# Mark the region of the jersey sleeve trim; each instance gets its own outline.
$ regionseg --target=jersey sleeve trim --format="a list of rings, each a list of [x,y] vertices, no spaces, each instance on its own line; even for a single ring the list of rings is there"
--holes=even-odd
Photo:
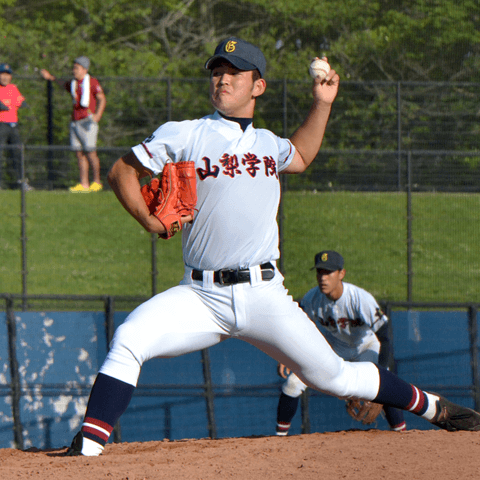
[[[145,143],[142,142],[140,145],[144,149],[146,153],[149,157],[149,158],[153,158],[153,156],[145,144]]]
[[[285,156],[285,160],[284,162],[280,162],[279,167],[278,166],[279,173],[286,169],[291,163],[294,157],[296,150],[294,146],[289,139],[283,139],[288,143],[289,149],[287,155]]]

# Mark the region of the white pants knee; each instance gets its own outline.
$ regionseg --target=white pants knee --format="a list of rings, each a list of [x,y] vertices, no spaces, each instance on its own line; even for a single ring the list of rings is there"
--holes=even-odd
[[[379,342],[372,342],[372,345],[367,345],[367,349],[359,353],[354,349],[346,351],[344,347],[341,348],[341,357],[353,362],[372,362],[376,364],[378,363],[379,349],[380,347]],[[295,398],[301,395],[306,389],[307,385],[301,381],[295,373],[290,373],[282,386],[282,392],[286,395]],[[334,344],[333,348],[335,353],[339,353]]]
[[[375,365],[367,362],[353,363],[345,361],[336,354],[316,327],[287,292],[283,284],[283,276],[278,272],[272,281],[262,281],[261,277],[252,275],[258,281],[227,286],[220,286],[211,282],[192,281],[188,268],[182,284],[155,296],[134,310],[116,332],[109,352],[100,372],[136,386],[141,367],[145,361],[155,357],[173,357],[210,347],[229,337],[237,338],[252,344],[289,368],[308,386],[339,397],[356,396],[372,400],[377,395],[379,386],[379,374]]]

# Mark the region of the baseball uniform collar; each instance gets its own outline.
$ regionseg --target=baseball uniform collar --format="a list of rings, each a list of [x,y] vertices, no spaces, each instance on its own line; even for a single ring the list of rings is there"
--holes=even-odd
[[[215,112],[212,117],[213,120],[221,121],[224,125],[228,126],[233,129],[237,130],[242,130],[242,127],[234,117],[227,117],[222,115],[219,111],[215,111]],[[253,128],[253,119],[248,119],[246,120],[251,120],[246,127],[246,130],[250,129],[248,128]]]
[[[224,115],[220,112],[218,112],[221,117],[229,121],[235,122],[239,124],[240,128],[245,132],[245,131],[248,127],[250,125],[253,123],[253,118],[245,118],[231,117]]]

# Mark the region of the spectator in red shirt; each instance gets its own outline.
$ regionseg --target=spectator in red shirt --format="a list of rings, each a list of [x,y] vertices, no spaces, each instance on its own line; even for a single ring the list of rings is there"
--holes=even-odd
[[[0,66],[0,185],[1,183],[1,165],[3,149],[4,145],[19,145],[22,143],[18,129],[18,110],[24,103],[24,98],[15,84],[11,83],[13,71],[7,63],[1,63]],[[21,183],[21,157],[20,148],[14,148],[10,150],[16,173],[15,183]],[[31,189],[25,181],[26,189]]]
[[[40,72],[43,78],[50,81],[54,81],[71,94],[73,101],[73,109],[70,127],[70,141],[71,147],[76,153],[79,167],[80,181],[76,186],[70,188],[70,191],[75,193],[100,192],[103,188],[100,176],[100,162],[96,151],[97,147],[98,125],[106,106],[106,97],[97,79],[89,75],[90,59],[84,55],[74,59],[73,70],[73,79],[66,82],[61,81],[43,68]],[[93,173],[93,182],[89,183],[89,169],[90,165]]]

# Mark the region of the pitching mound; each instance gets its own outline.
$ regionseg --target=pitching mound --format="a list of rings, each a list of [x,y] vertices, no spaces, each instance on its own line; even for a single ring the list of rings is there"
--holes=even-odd
[[[89,480],[106,479],[124,480],[189,479],[215,480],[231,478],[244,480],[313,479],[376,479],[401,480],[408,479],[439,480],[480,479],[480,432],[462,432],[450,433],[438,430],[421,431],[413,430],[403,433],[374,430],[327,433],[319,433],[286,437],[268,437],[234,438],[214,440],[209,439],[136,443],[108,444],[102,456],[93,458],[83,457],[63,457],[64,449],[41,451],[33,448],[26,451],[7,449],[0,450],[0,479],[27,478],[59,480],[83,478]]]

